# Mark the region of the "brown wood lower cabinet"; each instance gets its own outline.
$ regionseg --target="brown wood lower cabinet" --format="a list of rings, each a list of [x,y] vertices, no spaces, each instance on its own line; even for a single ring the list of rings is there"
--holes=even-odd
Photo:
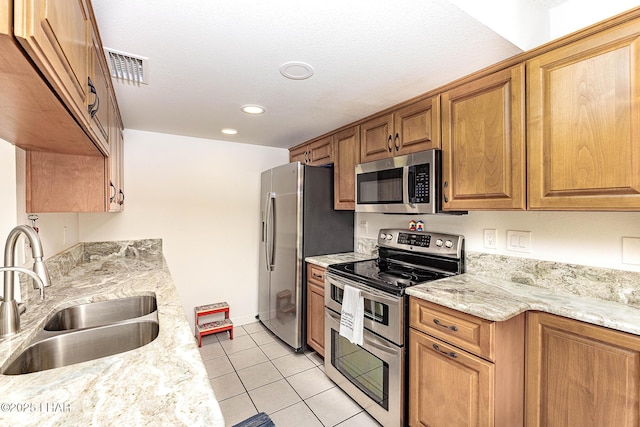
[[[409,306],[410,314],[409,351],[409,425],[429,427],[515,427],[522,426],[524,421],[524,334],[525,322],[523,314],[503,322],[491,322],[412,297]],[[481,346],[460,344],[466,342],[483,342]]]
[[[625,333],[545,313],[531,312],[527,314],[527,359],[526,416],[527,426],[565,427],[570,426],[608,426],[625,427],[638,426],[640,422],[640,337]]]
[[[313,264],[307,264],[307,344],[312,348],[320,355],[324,358],[324,277],[326,269]]]

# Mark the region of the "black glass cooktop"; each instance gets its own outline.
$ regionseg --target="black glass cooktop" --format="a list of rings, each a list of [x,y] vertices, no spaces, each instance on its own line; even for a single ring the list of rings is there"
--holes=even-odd
[[[378,259],[331,265],[327,269],[333,273],[350,279],[363,284],[368,285],[387,292],[403,296],[405,288],[421,283],[430,281],[446,277],[450,275],[446,273],[415,266],[407,266],[386,261],[379,261]]]

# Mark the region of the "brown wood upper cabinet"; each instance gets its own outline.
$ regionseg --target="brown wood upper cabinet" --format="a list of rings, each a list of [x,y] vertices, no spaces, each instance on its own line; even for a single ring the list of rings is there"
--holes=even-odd
[[[527,109],[529,189],[528,204],[530,209],[581,210],[638,210],[640,206],[640,22],[636,19],[535,57],[527,62],[528,102]]]
[[[90,138],[90,140],[104,155],[108,155],[107,126],[108,112],[106,106],[107,82],[106,65],[98,63],[98,57],[103,56],[101,47],[93,26],[94,19],[89,4],[83,0],[52,1],[40,0],[14,0],[14,36],[49,84]],[[100,112],[98,97],[102,96],[104,106]],[[103,69],[100,73],[94,72],[98,66]],[[58,150],[53,146],[50,151],[65,151],[64,149]],[[65,144],[63,140],[56,144]]]
[[[360,148],[361,152],[360,161],[367,162],[415,152],[433,148],[440,148],[440,96],[434,96],[398,108],[392,112],[368,120],[360,124]]]
[[[125,197],[124,186],[124,141],[120,119],[120,115],[116,105],[112,97],[108,97],[109,103],[110,121],[109,134],[110,154],[108,158],[108,186],[107,192],[109,212],[121,212],[124,208]]]
[[[355,167],[360,161],[360,141],[359,126],[354,126],[333,135],[334,152],[334,209],[339,210],[355,210]]]
[[[527,320],[526,426],[615,426],[626,427],[639,426],[640,420],[640,337],[609,329],[545,313],[528,312]]]
[[[442,130],[443,210],[460,210],[483,209],[491,210],[510,209],[525,209],[526,182],[525,156],[524,65],[522,64],[478,79],[448,91],[442,95]]]
[[[90,130],[93,138],[101,148],[101,151],[108,155],[110,147],[109,140],[109,121],[112,116],[110,109],[110,104],[114,102],[109,99],[111,90],[110,83],[109,71],[102,51],[102,47],[97,35],[97,30],[91,26],[90,31],[91,36],[89,47],[89,75],[88,79],[89,91],[89,96],[86,109],[90,119]]]
[[[290,162],[300,161],[302,163],[312,165],[321,165],[333,163],[333,151],[332,136],[327,136],[296,147],[290,151]]]
[[[88,58],[87,54],[89,17],[84,0],[60,1],[30,0],[14,0],[14,34],[16,38],[47,80],[76,117],[86,116],[86,104],[88,93]]]

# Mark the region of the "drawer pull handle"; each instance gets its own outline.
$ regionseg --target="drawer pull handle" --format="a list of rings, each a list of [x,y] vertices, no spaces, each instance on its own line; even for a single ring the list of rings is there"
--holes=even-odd
[[[322,279],[323,277],[323,275],[321,274],[312,273],[312,276],[315,278]]]
[[[433,344],[433,348],[437,351],[443,354],[453,358],[457,358],[457,354],[454,352],[448,352],[440,349],[440,348],[437,344]]]
[[[458,329],[456,325],[448,326],[443,324],[437,319],[433,319],[433,322],[438,326],[448,329],[452,331],[458,331]]]

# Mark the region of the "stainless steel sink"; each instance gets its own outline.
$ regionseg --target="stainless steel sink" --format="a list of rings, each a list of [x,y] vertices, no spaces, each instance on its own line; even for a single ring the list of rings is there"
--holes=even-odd
[[[123,321],[144,316],[157,310],[157,304],[155,296],[136,296],[78,305],[63,309],[54,314],[52,318],[46,323],[44,329],[48,331],[60,331],[87,328],[112,324]]]
[[[86,329],[68,331],[61,333],[54,333],[42,331],[35,341],[24,350],[20,354],[15,360],[1,372],[5,375],[15,375],[31,373],[70,365],[121,353],[141,347],[151,342],[159,335],[159,324],[157,320],[157,311],[143,320],[140,320]]]

